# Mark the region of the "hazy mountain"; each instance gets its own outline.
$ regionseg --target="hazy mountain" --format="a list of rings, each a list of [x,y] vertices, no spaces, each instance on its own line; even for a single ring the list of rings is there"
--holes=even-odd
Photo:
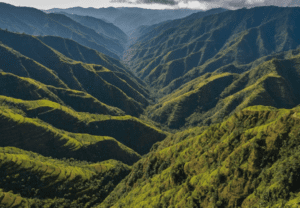
[[[117,58],[122,54],[124,49],[122,45],[117,41],[104,35],[98,33],[94,30],[82,25],[79,23],[64,15],[60,14],[47,14],[39,10],[33,8],[25,7],[17,7],[4,3],[0,3],[0,28],[9,30],[9,31],[29,34],[34,35],[48,35],[59,36],[65,38],[69,38],[74,40],[81,44],[96,50],[112,57]]]
[[[97,33],[102,34],[110,38],[119,40],[121,44],[126,44],[128,40],[128,38],[126,34],[120,29],[113,24],[90,16],[83,16],[71,14],[65,12],[61,13],[63,14],[78,22],[83,25],[92,29],[96,31]]]
[[[45,12],[56,13],[63,12],[71,14],[75,14],[83,16],[91,16],[97,18],[106,20],[112,23],[121,29],[126,33],[129,34],[135,29],[142,25],[151,25],[159,23],[168,20],[179,19],[187,16],[198,11],[196,10],[190,10],[186,9],[178,10],[154,10],[138,8],[115,8],[111,7],[107,8],[101,8],[97,9],[93,8],[89,8],[73,7],[75,8],[61,9],[56,8],[48,10]]]

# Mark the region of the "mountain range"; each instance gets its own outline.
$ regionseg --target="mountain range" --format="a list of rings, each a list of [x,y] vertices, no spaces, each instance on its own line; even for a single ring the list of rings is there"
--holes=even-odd
[[[300,115],[300,31],[298,27],[300,8],[267,6],[248,9],[228,10],[220,8],[205,11],[185,10],[150,10],[135,8],[86,8],[52,9],[46,11],[0,3],[0,207],[183,207],[299,207],[300,201],[299,181]]]
[[[125,7],[117,8],[112,7],[95,9],[97,8],[91,8],[73,7],[75,8],[61,9],[55,8],[48,10],[44,10],[48,13],[66,13],[76,15],[93,17],[107,22],[112,23],[118,27],[128,35],[134,31],[134,30],[140,26],[147,25],[149,26],[169,20],[179,19],[190,15],[196,12],[200,12],[201,10],[180,9],[178,10],[156,10],[137,8],[129,8]]]

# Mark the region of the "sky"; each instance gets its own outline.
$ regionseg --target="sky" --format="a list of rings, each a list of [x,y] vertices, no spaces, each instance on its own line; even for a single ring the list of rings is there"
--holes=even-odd
[[[153,9],[198,9],[205,10],[213,8],[221,7],[229,9],[238,9],[244,7],[250,8],[256,6],[267,6],[271,5],[280,6],[300,6],[300,0],[53,0],[49,1],[33,0],[4,0],[0,1],[17,6],[23,6],[34,7],[40,9],[63,8],[75,7],[79,6],[84,8],[91,7],[97,8],[104,7],[137,7]]]

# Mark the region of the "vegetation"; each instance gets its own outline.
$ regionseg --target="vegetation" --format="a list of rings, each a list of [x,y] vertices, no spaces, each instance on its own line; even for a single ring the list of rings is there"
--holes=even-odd
[[[143,89],[142,85],[133,78],[129,78],[131,75],[125,71],[124,67],[116,73],[100,65],[83,63],[83,62],[73,60],[65,56],[49,46],[46,45],[37,38],[29,35],[24,35],[12,33],[4,31],[2,31],[1,40],[3,45],[0,45],[0,49],[7,55],[0,58],[0,67],[3,71],[15,74],[22,77],[29,77],[48,85],[87,92],[100,101],[112,106],[118,107],[123,110],[128,114],[137,116],[142,112],[142,108],[148,104],[147,98],[147,92]],[[107,62],[105,58],[101,59],[101,56],[96,56],[116,71],[118,68],[108,58]],[[100,93],[98,89],[103,89]],[[46,60],[44,57],[48,57]]]
[[[30,101],[25,101],[8,97],[0,96],[0,102],[2,106],[1,119],[2,126],[1,127],[3,134],[3,145],[14,146],[33,151],[32,147],[37,152],[49,156],[57,155],[58,158],[62,158],[64,154],[79,155],[80,151],[84,151],[80,157],[87,157],[94,161],[98,160],[102,161],[106,159],[117,159],[123,161],[124,163],[131,164],[139,159],[139,154],[146,154],[155,142],[160,141],[166,137],[166,133],[136,118],[129,116],[116,116],[92,114],[83,112],[78,112],[51,101],[46,100]],[[33,146],[34,141],[49,149],[49,153],[38,146]],[[110,145],[111,152],[107,152],[106,147]],[[100,154],[92,151],[102,151],[106,153]],[[30,126],[27,133],[25,129]],[[117,130],[112,127],[118,126]],[[134,128],[134,132],[129,131]],[[28,142],[24,141],[28,138]],[[102,134],[102,137],[97,136]]]
[[[232,114],[246,107],[256,105],[264,105],[273,106],[279,108],[291,108],[300,103],[299,97],[300,95],[298,90],[300,79],[299,69],[298,71],[300,61],[299,50],[290,52],[295,54],[284,60],[274,59],[266,61],[252,69],[241,74],[224,72],[220,70],[213,73],[207,73],[183,85],[178,89],[160,99],[157,104],[148,107],[146,111],[146,115],[156,121],[164,124],[171,128],[189,127],[197,125],[208,125],[212,123],[221,122],[223,118]]]
[[[157,19],[162,12],[132,8],[117,8],[94,9],[72,8],[64,10],[55,9],[50,14],[31,8],[15,7],[0,2],[0,29],[0,41],[0,207],[75,207],[140,207],[162,208],[211,207],[235,208],[242,207],[299,207],[300,201],[300,90],[300,53],[299,30],[295,24],[299,19],[299,8],[262,7],[230,11],[215,9],[197,13],[181,19],[146,25],[158,21],[152,18],[145,20],[141,12],[145,12],[147,17],[157,13]],[[119,24],[126,22],[121,29],[95,17],[99,11],[108,18]],[[167,10],[165,16],[183,15],[192,11],[177,11],[172,15]],[[79,16],[88,11],[93,17]],[[132,28],[138,28],[127,37]],[[122,62],[116,59],[124,55]]]
[[[299,178],[299,131],[299,119],[300,111],[299,107],[290,110],[261,106],[254,106],[240,111],[221,123],[204,128],[198,127],[171,135],[165,140],[154,145],[153,149],[146,157],[135,163],[131,172],[114,190],[99,207],[284,207],[298,207],[297,203],[300,202],[298,182]]]
[[[131,168],[117,161],[112,160],[108,160],[104,162],[92,163],[84,161],[79,161],[72,158],[59,160],[48,157],[44,157],[36,153],[26,151],[13,147],[0,148],[0,185],[4,188],[0,190],[0,206],[9,207],[51,207],[55,206],[68,207],[79,206],[91,207],[96,204],[101,202],[121,179],[128,174]]]
[[[147,33],[142,35],[134,45],[132,45],[126,58],[130,65],[140,78],[144,79],[150,85],[158,90],[168,86],[170,91],[178,88],[183,84],[209,72],[213,72],[224,66],[231,64],[236,68],[235,73],[243,73],[245,70],[238,70],[241,65],[248,64],[264,56],[297,48],[300,43],[298,38],[300,31],[296,26],[294,22],[300,18],[299,13],[299,8],[295,7],[288,8],[276,7],[271,6],[269,7],[258,7],[250,9],[243,9],[232,11],[209,10],[203,14],[199,13],[194,14],[182,19],[167,22],[160,24]]]

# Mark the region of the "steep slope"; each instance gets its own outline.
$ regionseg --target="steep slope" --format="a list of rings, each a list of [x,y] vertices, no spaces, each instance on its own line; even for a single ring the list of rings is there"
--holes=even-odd
[[[152,145],[158,141],[162,140],[166,137],[166,133],[132,116],[117,116],[93,114],[82,112],[77,112],[69,108],[63,106],[57,103],[45,100],[29,101],[25,101],[18,99],[0,96],[0,101],[1,105],[8,106],[14,109],[17,113],[29,118],[35,119],[39,119],[56,128],[62,130],[75,133],[89,134],[92,139],[92,135],[110,136],[123,144],[132,149],[140,154],[144,154],[148,153]],[[118,152],[112,152],[105,156],[117,154],[118,156]],[[122,161],[122,158],[118,159]]]
[[[262,105],[273,106],[279,108],[291,108],[300,103],[300,95],[298,90],[300,86],[300,75],[299,66],[300,60],[299,49],[288,53],[295,53],[288,59],[280,60],[276,58],[265,62],[252,69],[241,74],[222,72],[221,70],[217,73],[209,73],[192,80],[170,94],[160,99],[158,103],[147,108],[147,115],[154,120],[162,123],[172,128],[177,128],[203,124],[208,124],[222,121],[225,116],[231,115],[235,112],[248,106],[257,105]]]
[[[300,200],[299,187],[295,184],[299,183],[299,142],[300,111],[299,107],[289,110],[261,106],[257,106],[244,109],[223,122],[205,129],[197,128],[178,133],[155,145],[153,149],[149,154],[134,165],[131,172],[114,190],[99,207],[211,207],[271,207],[286,206],[297,207]]]
[[[122,54],[124,49],[122,45],[117,41],[108,37],[98,33],[92,29],[86,27],[64,15],[60,14],[47,14],[39,10],[33,8],[21,7],[17,7],[4,3],[0,3],[0,28],[9,30],[9,31],[29,34],[34,35],[48,35],[59,36],[65,38],[69,38],[74,40],[81,44],[96,50],[112,57],[117,58]]]
[[[50,84],[54,86],[58,86],[58,84],[53,84],[49,82],[54,79],[58,82],[61,80],[61,85],[66,84],[64,86],[72,89],[86,92],[90,94],[106,104],[120,108],[130,115],[137,115],[141,113],[143,107],[149,103],[143,94],[147,97],[147,93],[135,79],[130,78],[130,74],[120,69],[122,72],[115,73],[100,65],[91,64],[87,64],[70,59],[42,42],[38,38],[31,36],[12,33],[4,31],[0,31],[2,35],[0,39],[4,45],[0,46],[5,56],[1,56],[0,68],[6,72],[15,73],[20,76],[32,77],[46,84]],[[28,58],[33,59],[29,61],[31,65],[26,64],[23,60],[28,60]],[[113,64],[111,67],[116,68]],[[39,76],[44,74],[47,76]],[[111,65],[109,62],[107,64]]]
[[[94,97],[87,93],[70,89],[58,88],[40,83],[32,79],[19,77],[10,73],[0,72],[0,94],[9,97],[17,98],[25,100],[33,100],[46,99],[63,105],[68,106],[77,111],[117,116],[118,115],[125,115],[124,111],[121,110],[115,107],[109,106],[101,102]]]
[[[194,14],[180,20],[175,20],[160,25],[140,38],[138,42],[130,48],[127,54],[127,59],[138,75],[150,84],[150,85],[159,89],[167,86],[176,80],[177,82],[176,88],[189,81],[208,72],[212,72],[225,65],[232,64],[237,66],[247,64],[256,60],[264,56],[297,48],[300,44],[299,36],[300,32],[295,23],[299,20],[299,8],[265,7],[256,7],[256,8],[222,12],[218,14],[211,14],[215,10],[209,11],[211,15],[204,17],[202,13]],[[195,73],[195,76],[188,77]]]
[[[108,69],[113,72],[113,74],[124,80],[132,86],[136,90],[140,92],[144,97],[149,97],[148,91],[145,87],[145,83],[139,79],[119,61],[96,51],[83,46],[72,40],[53,36],[39,36],[38,38],[44,43],[54,49],[61,53],[67,57],[73,60],[91,64],[95,64],[100,65]],[[104,72],[109,72],[108,70]]]
[[[27,117],[25,113],[21,110],[22,106],[18,108],[15,107],[23,104],[18,100],[11,100],[15,106],[12,108],[8,106],[3,101],[1,107],[0,118],[1,125],[0,129],[1,135],[1,147],[11,146],[38,153],[47,156],[51,156],[60,159],[64,157],[71,158],[71,157],[80,160],[94,161],[92,162],[103,161],[109,159],[116,159],[128,164],[132,164],[137,161],[140,157],[136,152],[110,137],[96,136],[85,134],[74,133],[61,130],[50,125],[35,117],[33,118]],[[50,111],[55,111],[56,108],[63,108],[60,105],[43,100],[37,102],[31,103],[31,107],[37,106],[41,105],[37,111],[39,110],[41,114]],[[72,111],[67,111],[66,107],[62,113],[56,113],[57,118],[64,118],[61,116],[67,116],[72,123]],[[1,98],[9,101],[14,98]],[[72,130],[75,131],[75,125]]]
[[[55,206],[66,207],[79,207],[81,206],[90,207],[101,202],[120,180],[126,176],[131,169],[129,166],[125,165],[118,161],[110,160],[104,162],[92,163],[74,160],[73,158],[60,160],[42,156],[36,153],[26,151],[13,147],[0,147],[0,188],[0,207],[51,207]]]

